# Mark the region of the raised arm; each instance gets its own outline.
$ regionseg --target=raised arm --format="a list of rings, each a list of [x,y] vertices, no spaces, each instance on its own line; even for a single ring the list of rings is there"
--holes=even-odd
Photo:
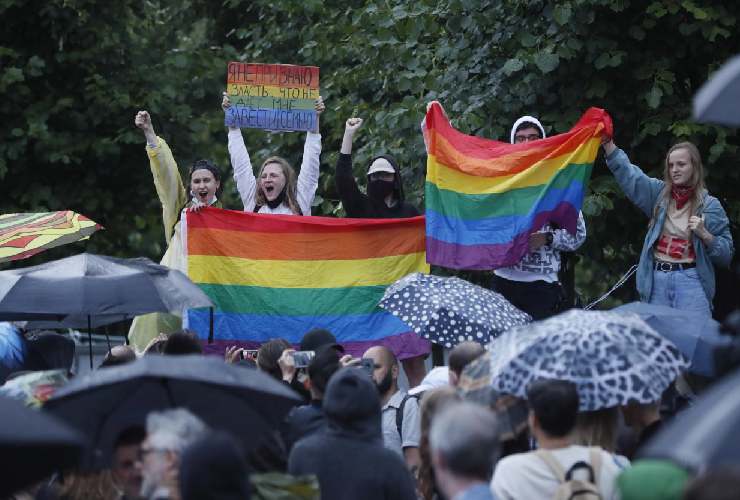
[[[320,95],[316,102],[315,107],[317,114],[316,128],[312,131],[307,133],[304,148],[301,167],[297,180],[297,199],[303,215],[310,215],[313,201],[318,186],[321,148],[321,136],[319,132],[319,118],[325,107],[323,100]]]
[[[632,164],[624,151],[616,147],[613,141],[610,139],[603,144],[607,165],[614,175],[618,183],[627,197],[641,210],[651,218],[653,209],[664,186],[664,181],[649,177],[637,166]]]
[[[155,134],[149,113],[145,111],[139,111],[135,118],[135,125],[143,131],[147,143],[146,149],[155,186],[162,207],[164,232],[167,243],[171,239],[174,227],[179,218],[180,212],[187,202],[187,195],[176,163],[166,142]]]
[[[352,172],[352,159],[351,155],[354,135],[361,126],[364,121],[360,118],[349,118],[346,122],[345,129],[335,173],[335,182],[336,188],[343,206],[349,217],[351,217],[359,211],[363,200],[365,196],[359,189]]]
[[[229,127],[228,138],[228,147],[231,162],[234,173],[234,179],[241,199],[243,204],[243,211],[252,212],[255,206],[256,188],[256,181],[248,152],[240,128]],[[227,94],[223,92],[222,109],[226,112],[230,106],[230,101]]]

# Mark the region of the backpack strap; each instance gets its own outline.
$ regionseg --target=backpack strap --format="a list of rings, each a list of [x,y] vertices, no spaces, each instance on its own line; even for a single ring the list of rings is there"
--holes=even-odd
[[[417,394],[406,394],[403,398],[398,408],[397,407],[395,418],[398,434],[400,438],[402,447],[403,447],[403,437],[402,433],[404,413],[406,403],[409,399],[414,398],[418,401],[421,393]]]
[[[593,485],[598,485],[599,476],[601,464],[601,460],[602,456],[601,449],[597,447],[591,447],[590,450],[590,464],[592,468],[594,477]]]
[[[549,467],[554,474],[557,481],[561,483],[565,482],[565,470],[555,457],[548,451],[543,449],[538,449],[535,453]]]

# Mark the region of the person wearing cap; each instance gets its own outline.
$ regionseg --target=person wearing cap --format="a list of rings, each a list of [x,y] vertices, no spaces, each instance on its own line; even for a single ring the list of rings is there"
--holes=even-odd
[[[344,135],[336,168],[335,180],[336,188],[347,216],[354,218],[402,218],[418,216],[420,212],[412,205],[405,201],[401,177],[398,164],[391,155],[379,155],[372,160],[367,170],[367,195],[361,192],[352,173],[352,151],[353,137],[363,123],[362,118],[349,118],[346,122]]]
[[[303,397],[306,404],[312,399],[312,395],[306,385],[307,379],[304,373],[300,375],[295,363],[293,355],[296,351],[291,347],[286,347],[280,356],[277,360],[277,364],[282,374],[282,380]],[[334,335],[326,329],[319,328],[315,328],[306,333],[299,344],[298,351],[311,351],[315,352],[326,346],[332,347],[339,355],[343,354],[345,348],[338,344]]]
[[[352,173],[352,149],[354,136],[363,123],[362,118],[352,118],[346,121],[345,130],[336,169],[335,178],[336,188],[347,216],[353,218],[404,218],[420,216],[419,210],[405,200],[401,176],[398,164],[390,154],[379,155],[372,160],[367,170],[367,195],[361,192]],[[401,360],[411,388],[418,385],[426,374],[424,363],[425,354]]]
[[[576,234],[572,235],[566,230],[547,223],[529,236],[529,253],[525,254],[520,261],[512,266],[493,270],[492,288],[501,294],[515,306],[532,316],[534,320],[544,319],[560,312],[566,294],[558,276],[561,265],[561,252],[572,252],[578,249],[586,239],[586,228],[583,215],[579,210]],[[510,134],[510,143],[521,144],[546,138],[545,129],[537,118],[530,116],[523,116],[515,121]]]
[[[316,351],[325,346],[333,347],[340,355],[344,353],[344,347],[338,343],[335,336],[328,330],[321,328],[314,328],[306,333],[301,340],[299,346],[299,350],[304,351]]]
[[[310,391],[311,399],[309,404],[296,407],[287,415],[283,429],[283,437],[288,453],[295,443],[302,438],[315,433],[325,428],[326,424],[325,418],[322,408],[324,393],[331,377],[341,366],[339,359],[339,352],[330,344],[324,344],[315,349],[315,355],[307,367],[308,377],[308,386]]]

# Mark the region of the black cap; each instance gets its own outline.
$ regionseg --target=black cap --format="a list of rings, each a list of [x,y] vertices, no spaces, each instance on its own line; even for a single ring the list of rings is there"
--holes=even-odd
[[[333,345],[325,345],[318,348],[314,357],[309,363],[307,369],[312,387],[314,387],[323,394],[331,377],[341,366],[339,362],[339,353]]]
[[[315,328],[306,333],[303,337],[300,343],[300,351],[314,351],[323,346],[330,345],[340,352],[344,353],[344,348],[337,341],[335,336],[328,330],[321,328]]]

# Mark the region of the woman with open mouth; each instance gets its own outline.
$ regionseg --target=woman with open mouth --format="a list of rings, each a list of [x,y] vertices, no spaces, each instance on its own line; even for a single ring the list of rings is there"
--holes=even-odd
[[[219,198],[221,191],[221,174],[217,166],[208,160],[199,160],[193,163],[189,171],[189,193],[187,193],[176,163],[170,149],[165,140],[157,136],[154,130],[148,111],[139,111],[135,118],[135,125],[142,130],[146,139],[146,149],[155,185],[162,207],[164,232],[168,247],[159,264],[187,273],[187,264],[184,252],[180,223],[182,210],[198,210],[207,206],[222,207]],[[182,329],[181,318],[169,314],[155,313],[136,317],[129,330],[129,339],[139,352],[159,333],[171,333]]]
[[[649,224],[637,269],[637,288],[641,301],[694,312],[710,318],[715,290],[715,266],[729,267],[734,251],[728,218],[718,199],[708,194],[704,184],[704,173],[700,154],[696,146],[689,142],[681,142],[671,147],[666,155],[662,180],[649,177],[638,167],[632,164],[626,154],[614,144],[613,139],[604,137],[603,144],[607,164],[627,197],[650,218]]]
[[[272,156],[263,161],[256,179],[253,173],[253,167],[240,128],[229,127],[228,138],[228,147],[238,191],[244,205],[244,210],[265,214],[311,215],[311,206],[318,186],[321,145],[321,136],[319,132],[319,121],[317,117],[315,130],[307,132],[300,172],[297,176],[289,162],[280,156]],[[320,95],[314,105],[318,116],[326,109]],[[224,93],[222,107],[225,112],[231,105],[228,95]]]

